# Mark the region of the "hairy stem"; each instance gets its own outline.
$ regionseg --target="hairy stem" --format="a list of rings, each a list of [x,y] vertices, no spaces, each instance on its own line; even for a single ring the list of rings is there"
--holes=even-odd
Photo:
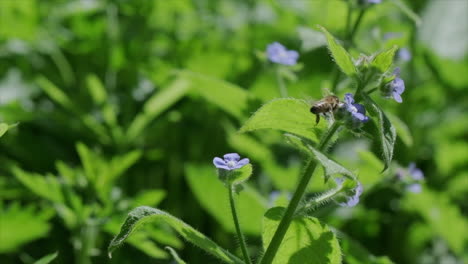
[[[309,182],[317,165],[317,163],[312,157],[308,162],[305,169],[303,174],[290,202],[283,216],[263,257],[259,263],[264,264],[268,264],[272,262],[288,229],[291,222],[299,204],[303,197]],[[330,128],[327,132],[322,138],[318,146],[319,151],[323,151],[327,146],[331,139],[338,129],[340,125],[335,122]]]
[[[341,185],[339,185],[339,186],[324,193],[314,198],[306,204],[303,208],[304,211],[308,211],[315,208],[318,205],[333,198],[334,196],[338,194],[343,190],[343,186]]]
[[[244,260],[246,264],[252,264],[251,260],[248,253],[246,244],[244,236],[241,230],[238,218],[236,207],[235,208],[234,193],[233,186],[232,185],[228,187],[229,191],[229,197],[231,210],[236,230],[238,238],[240,242],[240,245]]]
[[[280,93],[281,97],[287,97],[288,95],[287,89],[283,78],[281,75],[279,66],[278,68],[277,66],[276,73],[276,77]]]

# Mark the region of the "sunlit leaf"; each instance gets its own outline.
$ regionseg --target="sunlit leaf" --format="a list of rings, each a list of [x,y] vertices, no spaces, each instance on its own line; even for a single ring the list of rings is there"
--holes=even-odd
[[[140,135],[147,125],[156,118],[162,113],[168,109],[182,98],[187,93],[190,86],[190,82],[182,78],[176,78],[169,86],[156,93],[147,100],[143,107],[143,112],[139,113],[134,119],[130,125],[127,132],[127,140],[131,142],[133,140]]]
[[[306,216],[299,216],[294,219],[289,227],[274,259],[273,264],[280,264],[288,263],[293,264],[341,264],[342,260],[340,246],[336,235],[324,224],[320,223],[318,219]],[[281,207],[275,207],[266,212],[263,223],[263,232],[262,237],[264,250],[268,246],[278,226],[285,209]]]
[[[197,246],[203,250],[226,263],[243,264],[241,260],[222,248],[198,231],[177,218],[165,212],[158,209],[143,206],[135,209],[130,212],[121,229],[120,233],[113,239],[109,245],[108,250],[110,256],[115,249],[122,245],[137,227],[145,222],[154,221],[161,221],[171,226],[179,235],[192,244]]]
[[[9,127],[9,125],[5,123],[0,123],[0,137],[1,137],[8,131]]]
[[[306,101],[290,98],[284,99],[276,99],[269,102],[263,106],[251,117],[244,123],[239,132],[245,132],[263,129],[274,129],[304,137],[314,142],[318,142],[320,136],[326,128],[326,123],[323,119],[319,124],[315,125],[315,116],[310,113],[310,106]]]
[[[346,75],[350,76],[354,76],[357,72],[354,64],[351,57],[345,49],[337,41],[324,27],[319,26],[319,28],[325,35],[328,43],[328,47],[334,60],[339,67]]]
[[[58,252],[54,252],[54,253],[49,254],[43,257],[35,262],[33,263],[36,264],[48,264],[52,262],[58,255]]]
[[[21,206],[19,203],[15,202],[6,207],[0,204],[0,229],[1,227],[0,236],[0,253],[13,253],[17,251],[19,247],[29,242],[46,236],[51,227],[48,220],[53,214],[52,209],[43,210],[39,212],[32,206]]]
[[[375,55],[374,59],[371,62],[371,67],[372,67],[376,68],[379,72],[384,73],[388,71],[391,66],[393,62],[394,56],[398,48],[397,46],[393,46],[393,47],[385,51],[383,51]]]

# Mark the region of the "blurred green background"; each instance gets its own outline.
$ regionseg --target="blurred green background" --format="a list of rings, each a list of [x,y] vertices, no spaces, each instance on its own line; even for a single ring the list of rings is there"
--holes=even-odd
[[[63,1],[0,0],[0,121],[13,126],[0,139],[0,263],[31,263],[48,254],[59,252],[53,263],[172,263],[163,246],[172,246],[188,263],[217,263],[214,259],[180,239],[164,224],[144,225],[109,261],[106,249],[129,210],[140,205],[158,207],[182,219],[233,252],[240,253],[229,211],[227,193],[216,179],[212,158],[234,151],[251,159],[255,173],[239,200],[241,221],[253,253],[261,249],[260,231],[263,212],[293,191],[301,165],[302,156],[285,142],[280,132],[266,131],[248,134],[235,133],[244,121],[262,104],[279,96],[273,65],[264,61],[262,54],[269,43],[276,41],[300,52],[301,70],[287,82],[289,96],[307,100],[320,98],[324,89],[331,88],[336,69],[314,25],[320,24],[339,38],[345,37],[347,2],[335,0],[102,0]],[[411,59],[397,57],[395,64],[399,66],[406,85],[402,104],[382,99],[377,99],[389,113],[398,131],[394,164],[390,170],[381,174],[382,165],[368,140],[345,134],[333,150],[334,157],[357,172],[366,188],[359,207],[348,209],[328,205],[313,215],[339,230],[345,263],[390,263],[468,263],[468,20],[468,0],[385,0],[367,10],[354,38],[356,44],[350,51],[355,58],[361,53],[370,54],[397,45],[410,51]],[[413,161],[426,174],[422,193],[409,193],[391,182],[398,168],[405,168]],[[351,92],[350,84],[341,76],[336,94]],[[324,190],[318,174],[310,187],[311,193]],[[359,11],[355,9],[351,15],[354,20]]]

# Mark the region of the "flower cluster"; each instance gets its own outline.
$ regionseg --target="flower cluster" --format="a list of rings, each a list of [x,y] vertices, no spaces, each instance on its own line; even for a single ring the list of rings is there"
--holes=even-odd
[[[410,163],[407,169],[403,169],[401,168],[397,171],[396,176],[399,181],[404,184],[406,190],[413,193],[420,193],[422,190],[421,182],[424,180],[424,174],[420,169],[416,167],[415,163]]]
[[[356,103],[352,94],[347,92],[344,97],[344,100],[339,109],[336,116],[339,120],[344,122],[347,127],[351,129],[356,129],[361,127],[365,123],[369,121],[369,117],[366,115],[366,111],[363,105]]]
[[[281,44],[277,42],[276,42],[269,44],[267,47],[267,51],[266,51],[268,59],[272,62],[285,65],[295,65],[299,56],[298,52],[294,50],[288,50]]]
[[[389,98],[393,98],[396,102],[401,103],[402,99],[401,95],[405,90],[405,85],[404,81],[400,78],[400,69],[396,68],[393,73],[394,77],[394,79],[390,82],[383,86],[381,90],[383,96]]]

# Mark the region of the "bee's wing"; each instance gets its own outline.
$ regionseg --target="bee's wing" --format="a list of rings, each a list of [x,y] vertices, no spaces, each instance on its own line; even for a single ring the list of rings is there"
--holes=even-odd
[[[328,87],[322,87],[322,93],[323,97],[328,97],[326,96],[334,95],[330,90]]]

